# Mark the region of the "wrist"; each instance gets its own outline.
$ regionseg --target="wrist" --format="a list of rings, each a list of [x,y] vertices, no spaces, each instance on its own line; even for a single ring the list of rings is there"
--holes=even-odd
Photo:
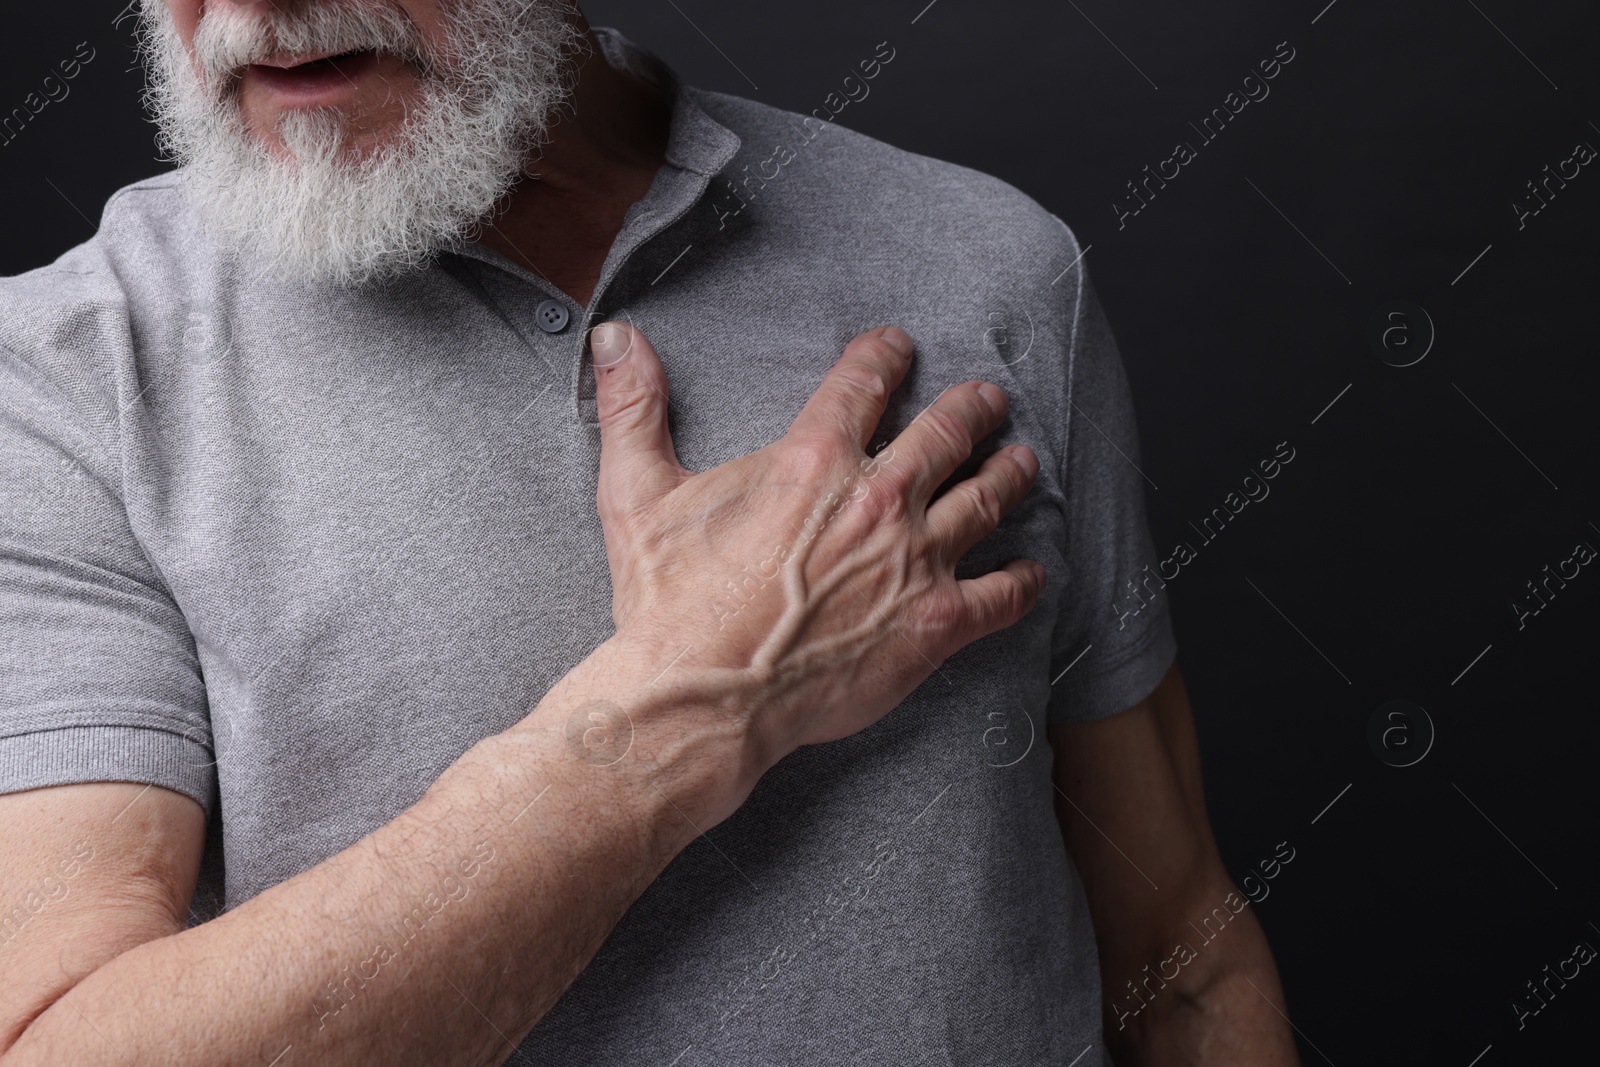
[[[534,730],[546,737],[544,747],[556,765],[583,776],[578,780],[606,787],[618,800],[625,796],[640,816],[680,847],[739,808],[761,776],[783,753],[771,754],[755,728],[757,695],[739,672],[710,669],[694,664],[694,649],[628,631],[609,638],[558,683],[514,731]]]
[[[679,635],[631,629],[618,632],[595,651],[593,664],[607,679],[625,678],[625,686],[611,686],[618,695],[612,698],[631,718],[635,756],[686,813],[691,810],[679,798],[683,795],[702,808],[709,823],[701,823],[703,830],[727,817],[744,801],[761,776],[787,752],[775,750],[763,728],[764,688],[751,670],[708,664],[706,651]]]

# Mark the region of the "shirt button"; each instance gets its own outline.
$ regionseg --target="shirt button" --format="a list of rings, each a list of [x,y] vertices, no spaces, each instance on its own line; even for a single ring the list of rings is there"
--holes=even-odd
[[[539,327],[548,333],[555,334],[561,332],[567,325],[569,321],[569,311],[565,304],[556,300],[546,300],[538,305],[536,312],[536,320]]]

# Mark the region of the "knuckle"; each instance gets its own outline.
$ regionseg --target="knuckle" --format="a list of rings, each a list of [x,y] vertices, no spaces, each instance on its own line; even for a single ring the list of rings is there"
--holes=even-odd
[[[931,634],[945,636],[961,632],[969,625],[969,612],[961,597],[940,595],[930,598],[923,608],[921,616],[924,629]]]
[[[1004,510],[1002,498],[994,486],[984,481],[974,480],[965,483],[966,494],[969,498],[972,508],[982,520],[985,527],[991,530],[999,526],[1004,516]]]
[[[602,429],[626,430],[643,422],[650,416],[652,409],[652,394],[646,389],[619,389],[611,393],[608,403],[602,406],[598,414]]]
[[[839,387],[847,392],[864,397],[875,404],[886,404],[889,396],[888,385],[883,376],[865,363],[860,361],[853,361],[842,364],[834,370],[834,375]]]
[[[908,510],[903,488],[891,479],[881,476],[876,478],[864,479],[857,482],[854,492],[868,513],[879,522],[897,522],[906,517]]]
[[[1026,497],[1029,487],[1027,479],[1022,469],[1015,462],[1001,465],[999,477],[1002,486],[1003,510],[1008,512],[1016,507]]]
[[[1004,586],[1006,599],[1004,617],[1007,624],[1018,620],[1029,611],[1034,595],[1033,586],[1017,575],[1008,573],[1008,580]]]
[[[928,431],[934,435],[948,448],[963,455],[970,453],[972,446],[972,438],[966,423],[943,407],[935,406],[925,410],[921,417],[925,422]]]
[[[978,613],[981,626],[986,633],[1007,627],[1022,617],[1028,609],[1028,590],[1024,582],[1010,571],[996,572],[996,578],[986,584]]]
[[[810,484],[823,480],[829,472],[837,467],[840,449],[837,443],[821,435],[807,434],[788,439],[782,453],[784,466],[797,484]]]

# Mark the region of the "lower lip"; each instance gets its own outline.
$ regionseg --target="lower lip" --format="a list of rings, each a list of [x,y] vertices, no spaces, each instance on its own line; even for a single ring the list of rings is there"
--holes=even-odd
[[[320,61],[289,68],[253,64],[246,69],[246,78],[257,81],[278,95],[300,104],[313,104],[325,102],[346,94],[355,88],[359,78],[377,67],[378,57],[376,50],[368,50],[333,60]]]

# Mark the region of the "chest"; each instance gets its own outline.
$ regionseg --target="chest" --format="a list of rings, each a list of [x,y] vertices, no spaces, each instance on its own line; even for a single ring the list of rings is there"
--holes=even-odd
[[[579,333],[535,336],[516,328],[521,308],[474,304],[411,323],[403,347],[341,340],[338,321],[302,331],[331,338],[314,359],[274,338],[237,336],[232,360],[187,369],[179,382],[151,397],[151,415],[129,442],[143,492],[131,505],[139,534],[185,615],[205,675],[224,813],[240,828],[316,817],[333,819],[293,869],[389,820],[471,744],[522,719],[548,689],[613,632],[610,575],[595,499],[600,446]],[[703,308],[691,314],[643,304],[632,312],[667,363],[678,455],[691,470],[704,470],[765,445],[782,434],[843,344],[790,307],[771,316],[760,354]],[[987,769],[1040,753],[1053,603],[1044,603],[1029,621],[952,657],[901,709],[863,735],[792,763],[800,791],[866,760],[893,758]],[[1063,537],[1060,509],[1038,493],[961,565],[971,575],[1025,554],[1058,571]],[[931,373],[908,386],[885,420],[883,437],[895,432],[948,382]],[[925,331],[934,368],[944,352],[934,331]],[[183,406],[183,419],[158,417],[163,403]]]

